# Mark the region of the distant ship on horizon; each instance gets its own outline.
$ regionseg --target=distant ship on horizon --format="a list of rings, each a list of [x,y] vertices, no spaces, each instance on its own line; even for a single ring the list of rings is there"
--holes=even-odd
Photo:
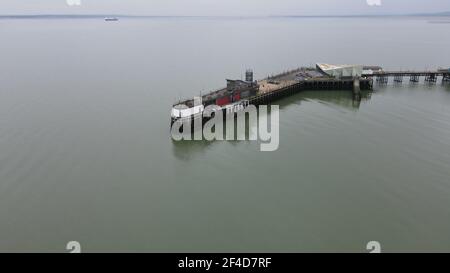
[[[105,17],[104,20],[107,21],[117,21],[120,20],[116,17]]]

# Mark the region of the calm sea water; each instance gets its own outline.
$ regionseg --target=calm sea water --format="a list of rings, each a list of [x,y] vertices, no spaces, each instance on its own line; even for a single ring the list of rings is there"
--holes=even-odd
[[[450,66],[448,24],[431,24],[427,18],[340,19],[288,18],[172,18],[138,19],[125,18],[118,22],[105,22],[101,19],[69,20],[0,20],[0,251],[47,251],[64,252],[67,241],[80,241],[84,251],[207,252],[298,252],[311,251],[364,252],[367,241],[380,241],[383,251],[450,251],[450,86],[426,84],[378,87],[359,104],[355,104],[348,92],[305,92],[280,101],[280,146],[278,152],[260,153],[258,142],[213,142],[173,143],[169,134],[169,110],[174,101],[224,86],[226,78],[241,78],[246,68],[254,68],[257,79],[288,69],[320,62],[380,65],[388,69],[427,69]]]

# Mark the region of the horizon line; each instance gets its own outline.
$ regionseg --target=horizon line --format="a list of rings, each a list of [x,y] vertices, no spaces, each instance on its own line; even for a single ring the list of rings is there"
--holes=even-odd
[[[406,17],[411,16],[415,17],[426,16],[443,16],[445,17],[450,16],[450,11],[443,12],[423,13],[398,14],[398,13],[370,14],[332,14],[298,15],[294,14],[266,15],[147,15],[125,14],[111,14],[107,13],[103,14],[98,13],[86,14],[63,14],[65,13],[57,14],[48,14],[44,13],[40,14],[0,14],[0,17],[20,18],[33,17],[105,17],[112,16],[116,17],[143,18],[204,18],[210,18],[214,17],[219,18],[287,18],[293,18],[297,17],[302,18],[317,18],[360,17]]]

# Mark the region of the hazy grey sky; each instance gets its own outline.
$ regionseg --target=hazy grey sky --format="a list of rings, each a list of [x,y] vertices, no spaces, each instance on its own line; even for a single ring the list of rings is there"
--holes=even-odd
[[[252,15],[309,15],[362,14],[407,13],[430,12],[450,11],[450,0],[382,0],[382,6],[368,6],[367,1],[376,2],[380,0],[0,0],[0,14],[90,14],[94,13],[101,14],[112,14],[167,15]],[[81,1],[81,6],[68,6],[67,1]]]

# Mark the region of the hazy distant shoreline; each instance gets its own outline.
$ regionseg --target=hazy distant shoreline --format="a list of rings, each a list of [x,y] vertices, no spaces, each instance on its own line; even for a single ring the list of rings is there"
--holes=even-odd
[[[97,14],[35,14],[21,15],[17,14],[7,15],[0,15],[0,19],[95,19],[108,17],[127,18],[374,18],[397,17],[450,17],[450,10],[449,12],[414,14],[389,14],[371,15],[367,14],[355,15],[278,15],[256,16],[187,16],[153,15],[141,15]]]

